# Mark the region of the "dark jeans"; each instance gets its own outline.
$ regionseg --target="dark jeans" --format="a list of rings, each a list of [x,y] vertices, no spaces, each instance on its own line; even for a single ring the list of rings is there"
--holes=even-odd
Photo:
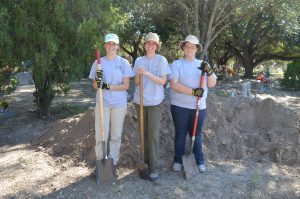
[[[192,135],[193,128],[194,124],[194,120],[196,111],[195,109],[189,109],[173,105],[171,105],[171,111],[175,128],[175,145],[174,149],[175,151],[174,162],[182,164],[182,157],[185,153],[185,146],[187,133],[189,132],[190,138]],[[195,140],[193,152],[194,153],[197,164],[197,165],[204,164],[204,156],[202,148],[202,129],[206,115],[206,109],[202,109],[204,110],[199,110],[199,114]]]

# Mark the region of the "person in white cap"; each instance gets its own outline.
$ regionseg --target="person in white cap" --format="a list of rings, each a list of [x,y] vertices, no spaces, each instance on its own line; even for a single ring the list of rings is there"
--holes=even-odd
[[[140,97],[143,97],[144,115],[144,136],[145,144],[144,148],[145,154],[145,161],[149,166],[150,171],[149,180],[153,181],[159,178],[158,174],[159,166],[159,134],[161,123],[163,107],[162,106],[162,102],[164,98],[164,86],[167,81],[167,75],[170,74],[170,71],[168,63],[165,57],[156,53],[156,52],[160,50],[161,44],[159,40],[159,36],[155,33],[149,32],[146,36],[143,45],[145,55],[136,59],[133,71],[135,75],[135,85],[134,97],[133,101],[135,104],[137,112],[139,118],[139,111]],[[143,87],[143,96],[140,96],[139,82],[138,75],[142,73]]]
[[[208,87],[215,87],[217,77],[213,72],[209,65],[206,64],[204,69],[202,63],[203,61],[196,58],[196,53],[202,51],[202,46],[196,36],[192,35],[188,35],[185,40],[180,42],[180,47],[184,53],[184,57],[173,62],[170,67],[171,69],[171,73],[169,77],[171,89],[170,94],[171,112],[175,129],[175,144],[174,148],[175,152],[174,158],[173,171],[178,172],[182,171],[182,156],[185,152],[186,137],[187,133],[191,136],[194,124],[197,102],[198,97],[202,97],[200,102],[199,109],[198,126],[197,124],[195,143],[193,151],[198,168],[201,173],[206,171],[202,146],[202,129],[206,114],[206,100],[208,92]],[[200,88],[200,80],[202,72],[205,72],[203,88]]]
[[[121,138],[125,116],[127,108],[127,92],[129,85],[130,77],[133,77],[133,72],[129,63],[127,60],[117,55],[117,51],[119,48],[119,37],[115,34],[107,34],[104,41],[104,45],[107,55],[101,58],[101,62],[102,72],[101,77],[97,77],[97,59],[93,63],[90,71],[89,78],[92,79],[92,84],[95,89],[102,88],[103,90],[103,103],[104,121],[105,143],[107,143],[108,136],[110,133],[109,150],[109,157],[112,158],[114,167],[114,174],[118,176],[117,169],[117,165],[120,154]],[[95,111],[95,133],[96,143],[95,148],[97,161],[103,159],[100,126],[100,115],[99,111]],[[96,100],[96,106],[95,110],[99,110],[99,94],[97,91]]]

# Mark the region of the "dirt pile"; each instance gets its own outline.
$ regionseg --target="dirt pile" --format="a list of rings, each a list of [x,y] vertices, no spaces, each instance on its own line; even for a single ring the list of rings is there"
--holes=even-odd
[[[66,119],[61,120],[57,122],[49,128],[39,137],[32,142],[32,144],[42,150],[46,150],[50,154],[56,156],[70,156],[76,162],[84,162],[89,166],[93,166],[95,158],[94,146],[95,142],[94,133],[94,108],[90,108],[85,113]],[[119,162],[120,166],[124,166],[130,168],[134,167],[139,161],[139,141],[140,137],[135,109],[131,101],[128,105],[128,110],[125,117],[124,128],[122,136],[121,156]],[[160,142],[161,148],[160,152],[161,160],[161,165],[167,165],[172,160],[174,132],[174,128],[171,119],[171,114],[169,110],[169,101],[164,101],[164,107]]]
[[[271,99],[260,100],[256,99],[233,98],[219,97],[215,95],[210,95],[207,122],[205,127],[204,140],[206,152],[208,159],[252,159],[256,161],[268,161],[277,163],[281,163],[289,165],[300,165],[300,130],[299,119],[297,113],[277,103]]]
[[[252,159],[256,161],[264,161],[277,162],[289,165],[299,165],[300,161],[300,135],[299,120],[296,116],[296,113],[270,99],[262,100],[257,99],[249,100],[237,97],[233,98],[220,97],[212,93],[208,97],[208,109],[206,122],[204,128],[203,137],[206,160]],[[95,157],[94,148],[94,109],[89,109],[83,114],[70,118],[59,121],[47,130],[37,139],[33,141],[33,144],[38,145],[53,155],[60,156],[64,155],[69,156],[76,162],[86,162],[88,166],[93,166]],[[125,119],[121,150],[120,166],[132,168],[139,160],[139,136],[138,125],[133,104],[130,101]],[[160,149],[161,165],[166,168],[170,166],[173,160],[174,132],[174,128],[171,117],[169,100],[165,100],[160,140]]]
[[[94,149],[94,109],[90,108],[85,113],[77,115],[66,119],[60,120],[47,129],[43,134],[32,142],[34,146],[38,145],[40,149],[42,148],[47,150],[48,153],[55,156],[69,156],[76,161],[84,161],[91,165],[91,160],[93,160],[95,156]]]

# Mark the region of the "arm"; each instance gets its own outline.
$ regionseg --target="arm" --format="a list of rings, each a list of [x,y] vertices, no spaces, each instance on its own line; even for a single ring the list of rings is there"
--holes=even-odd
[[[114,85],[110,84],[110,90],[113,91],[118,91],[127,90],[129,89],[129,85],[130,79],[129,77],[123,77],[123,83],[119,85]]]
[[[216,76],[214,75],[216,74],[213,74],[207,77],[207,86],[208,88],[212,88],[215,87],[217,80]]]
[[[93,79],[92,81],[92,85],[94,89],[98,89],[96,80]]]
[[[186,94],[191,95],[192,95],[193,91],[193,89],[182,84],[177,80],[179,79],[172,79],[171,81],[170,79],[170,84],[171,88],[177,92]]]
[[[124,77],[123,79],[123,83],[118,85],[106,84],[104,81],[102,84],[102,89],[105,89],[113,91],[118,91],[127,90],[129,89],[129,85],[130,79],[129,77]],[[92,84],[94,89],[98,89],[97,82],[96,80],[91,80],[93,81]],[[105,88],[104,86],[105,84]]]
[[[160,77],[153,74],[147,71],[146,70],[143,74],[146,76],[154,82],[161,85],[165,85],[167,81],[167,76]]]
[[[157,84],[164,85],[166,84],[167,80],[167,76],[160,77],[153,74],[148,71],[144,68],[143,67],[139,67],[137,70],[137,74],[142,74],[146,76],[151,80]],[[136,85],[139,84],[138,75],[135,78],[135,83]]]

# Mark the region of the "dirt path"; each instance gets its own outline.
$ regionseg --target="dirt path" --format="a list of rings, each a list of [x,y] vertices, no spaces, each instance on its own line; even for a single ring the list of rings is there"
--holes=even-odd
[[[188,181],[184,179],[183,173],[175,173],[170,170],[172,162],[172,141],[163,137],[163,143],[161,155],[164,160],[162,164],[161,177],[159,181],[154,183],[140,179],[134,169],[137,154],[130,158],[129,154],[138,149],[127,144],[133,137],[132,132],[136,131],[136,127],[128,126],[123,138],[121,165],[121,175],[117,181],[111,184],[100,187],[95,185],[94,176],[94,170],[88,158],[93,158],[89,153],[78,159],[78,154],[71,153],[67,150],[58,150],[54,153],[51,147],[41,141],[41,146],[32,146],[31,141],[50,132],[54,135],[52,142],[45,138],[43,141],[49,141],[54,147],[56,143],[58,148],[62,148],[61,143],[56,140],[53,125],[57,118],[62,116],[59,112],[51,118],[46,120],[39,120],[30,110],[34,107],[32,103],[32,96],[33,88],[29,86],[20,88],[10,96],[5,96],[11,103],[11,108],[17,112],[15,117],[0,119],[0,198],[134,198],[280,198],[300,198],[300,180],[299,157],[290,158],[295,151],[283,147],[277,152],[269,145],[269,153],[260,153],[258,148],[244,148],[239,146],[256,139],[248,137],[246,130],[241,136],[235,132],[231,136],[240,136],[239,139],[244,141],[236,145],[237,140],[223,139],[226,137],[220,137],[220,141],[213,139],[215,131],[220,136],[226,136],[220,132],[223,127],[238,129],[238,124],[256,133],[262,140],[256,140],[255,144],[266,147],[265,142],[260,145],[257,141],[265,140],[267,135],[260,132],[264,127],[254,129],[239,119],[237,123],[227,122],[239,116],[238,112],[243,113],[243,104],[249,104],[257,109],[244,109],[260,115],[263,113],[254,110],[264,109],[266,105],[250,100],[242,100],[225,98],[219,103],[219,98],[213,97],[211,101],[218,105],[211,105],[211,112],[229,111],[223,122],[215,115],[209,115],[204,137],[206,140],[205,145],[208,172]],[[88,81],[84,80],[77,84],[73,84],[70,95],[57,97],[53,104],[60,109],[70,102],[74,107],[81,106],[88,107],[94,105],[94,94],[91,89]],[[267,104],[273,104],[272,109],[277,109],[283,113],[292,111],[296,118],[286,118],[290,121],[299,121],[300,105],[300,93],[279,91],[269,96],[265,94],[258,97],[262,99],[267,97],[275,99]],[[229,109],[219,109],[222,104],[237,103],[241,104],[230,113]],[[297,150],[300,144],[300,129],[297,134],[293,135],[290,145],[295,144]],[[292,133],[298,130],[287,122],[286,126]],[[282,137],[269,135],[270,142]],[[77,116],[63,120],[66,122],[81,117]],[[284,155],[280,156],[281,163],[276,163],[278,156],[284,151]],[[168,131],[163,130],[161,134],[170,136]],[[72,139],[69,143],[65,144],[65,148],[74,143]],[[237,160],[239,150],[245,150]],[[273,121],[282,120],[282,118],[272,117]],[[274,101],[279,102],[282,106],[277,105]],[[162,124],[166,127],[168,121]],[[275,133],[272,129],[268,132]],[[296,151],[296,157],[300,152]],[[288,133],[286,137],[291,137]]]

